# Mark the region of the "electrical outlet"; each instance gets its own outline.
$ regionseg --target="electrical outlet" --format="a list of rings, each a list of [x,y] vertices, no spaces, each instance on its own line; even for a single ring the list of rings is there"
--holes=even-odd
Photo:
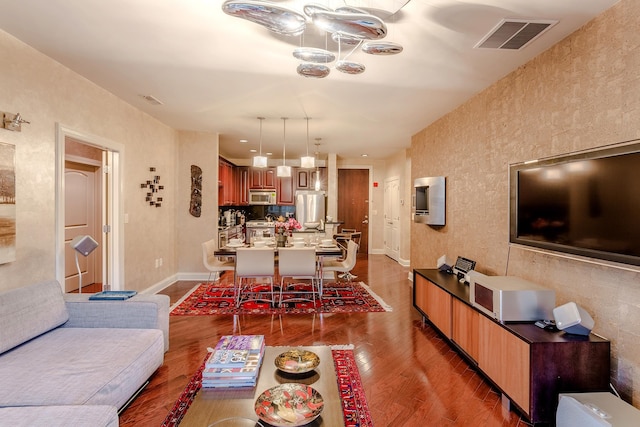
[[[159,266],[162,266],[163,264],[163,258],[159,258]]]
[[[155,268],[158,268],[159,266],[159,259],[155,259]]]

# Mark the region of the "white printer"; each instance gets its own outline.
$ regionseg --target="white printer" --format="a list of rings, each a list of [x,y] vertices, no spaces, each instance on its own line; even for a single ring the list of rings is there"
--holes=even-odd
[[[611,393],[605,392],[594,392],[590,393],[561,393],[559,396],[559,402],[556,414],[556,427],[635,427],[640,426],[640,410],[637,409]]]

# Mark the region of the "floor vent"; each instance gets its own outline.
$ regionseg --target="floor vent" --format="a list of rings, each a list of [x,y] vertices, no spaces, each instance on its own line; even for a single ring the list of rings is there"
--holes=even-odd
[[[139,96],[148,102],[153,105],[163,105],[163,103],[152,95],[141,95]]]
[[[530,20],[504,19],[481,40],[474,48],[504,49],[517,50],[522,48],[542,34],[558,22],[551,20]]]

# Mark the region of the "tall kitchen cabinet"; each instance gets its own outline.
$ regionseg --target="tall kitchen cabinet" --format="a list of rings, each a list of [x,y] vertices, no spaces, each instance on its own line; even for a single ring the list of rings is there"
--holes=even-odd
[[[295,205],[294,177],[292,176],[290,177],[277,177],[277,205]]]
[[[218,186],[218,204],[221,206],[228,206],[236,204],[236,194],[234,170],[235,166],[224,158],[219,158],[219,168],[218,175],[219,179]]]
[[[244,206],[249,204],[249,167],[243,166],[236,168],[236,196],[237,204]]]
[[[249,170],[249,189],[267,189],[276,190],[276,168],[272,167],[261,168],[257,168],[251,167]]]
[[[477,310],[470,303],[468,286],[459,282],[455,276],[435,269],[416,269],[413,273],[413,305],[464,357],[471,364],[502,392],[505,397],[532,423],[554,423],[559,393],[608,391],[610,379],[610,341],[593,334],[588,336],[570,335],[560,331],[547,331],[536,326],[531,322],[501,323]]]

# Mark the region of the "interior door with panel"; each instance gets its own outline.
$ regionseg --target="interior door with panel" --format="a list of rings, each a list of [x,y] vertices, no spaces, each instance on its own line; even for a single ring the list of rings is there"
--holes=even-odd
[[[338,219],[343,221],[342,228],[355,229],[362,232],[359,250],[360,253],[368,253],[369,213],[369,169],[338,169]]]

